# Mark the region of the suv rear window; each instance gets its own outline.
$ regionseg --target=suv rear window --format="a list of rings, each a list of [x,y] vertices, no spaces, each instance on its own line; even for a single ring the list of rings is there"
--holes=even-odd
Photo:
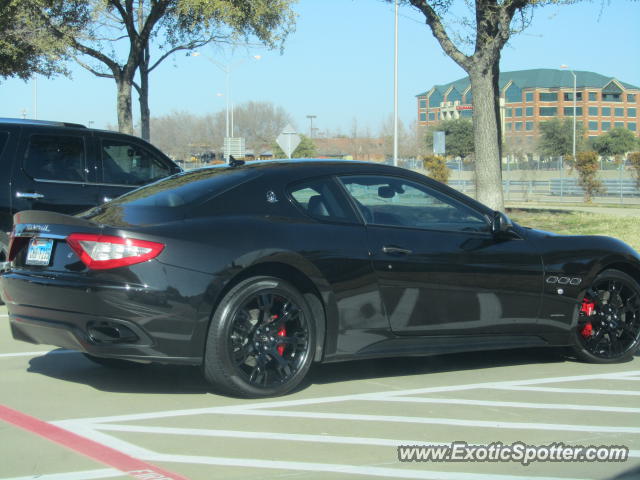
[[[82,137],[58,135],[42,135],[38,134],[31,136],[24,163],[24,168],[27,174],[36,179],[79,182],[86,182],[86,176],[84,146],[84,141]]]

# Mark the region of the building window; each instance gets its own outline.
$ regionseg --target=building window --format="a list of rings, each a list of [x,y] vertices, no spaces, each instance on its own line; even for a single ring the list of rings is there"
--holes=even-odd
[[[564,100],[567,101],[572,101],[573,99],[573,92],[565,92],[564,95]],[[581,101],[582,99],[582,92],[576,92],[576,99],[577,101]]]
[[[627,116],[635,118],[636,116],[636,108],[628,108],[627,111]]]
[[[589,121],[588,124],[588,129],[591,131],[597,131],[598,129],[598,122],[596,121]]]
[[[522,108],[515,108],[515,112],[514,116],[517,117],[521,117],[522,115]]]
[[[635,103],[636,101],[636,94],[627,94],[627,102]]]
[[[589,91],[588,96],[589,101],[597,101],[597,92],[590,92]]]
[[[557,101],[557,93],[553,92],[541,92],[539,95],[539,100],[542,102],[548,102]]]
[[[624,122],[615,122],[614,125],[615,128],[623,128],[624,126]]]
[[[622,101],[621,98],[621,94],[619,93],[603,93],[602,96],[602,101],[618,102]]]
[[[602,122],[601,126],[602,130],[603,131],[607,131],[611,129],[611,122]]]
[[[515,122],[515,131],[522,131],[522,122]]]
[[[611,108],[609,107],[602,107],[601,111],[602,111],[601,115],[604,116],[611,116]]]
[[[555,107],[540,107],[539,110],[539,115],[542,116],[555,116],[557,113],[557,108]]]
[[[528,102],[533,102],[533,92],[526,92],[525,95],[525,101]]]
[[[461,111],[460,112],[460,117],[465,118],[471,118],[473,115],[473,110],[463,110]]]
[[[526,107],[525,112],[526,116],[528,117],[533,116],[533,107]]]
[[[511,118],[512,116],[512,108],[506,108],[505,111],[505,117],[507,118]]]
[[[430,122],[431,121],[435,121],[435,112],[429,112],[428,117]]]
[[[533,122],[529,121],[525,123],[525,128],[528,132],[529,131],[533,130]]]
[[[588,110],[589,116],[598,116],[598,107],[588,107]]]
[[[615,108],[614,111],[616,117],[623,117],[624,115],[624,108]]]
[[[627,123],[627,128],[631,131],[636,131],[636,123],[634,122],[629,122],[631,123]]]
[[[507,131],[511,131],[512,127],[512,124],[509,122],[508,122],[505,124],[505,128]]]
[[[426,100],[420,100],[419,104],[419,108],[423,109],[426,108]]]
[[[427,115],[426,117],[426,113],[420,113],[420,121],[422,122],[426,121]]]
[[[567,116],[573,116],[573,107],[565,107],[564,110],[564,115]],[[582,116],[582,107],[576,107],[576,116]]]

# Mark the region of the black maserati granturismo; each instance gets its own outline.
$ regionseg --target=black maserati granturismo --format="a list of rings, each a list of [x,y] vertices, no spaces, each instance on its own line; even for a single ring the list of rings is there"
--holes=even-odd
[[[627,360],[638,350],[640,338],[640,255],[621,241],[609,237],[556,235],[523,227],[447,186],[414,172],[383,165],[346,161],[271,161],[229,165],[179,173],[75,216],[41,211],[25,211],[15,214],[7,271],[0,277],[0,290],[7,306],[14,339],[78,350],[96,362],[111,366],[150,362],[201,365],[205,376],[219,390],[238,396],[257,397],[285,394],[301,382],[313,362],[541,346],[564,346],[584,361],[606,363]]]

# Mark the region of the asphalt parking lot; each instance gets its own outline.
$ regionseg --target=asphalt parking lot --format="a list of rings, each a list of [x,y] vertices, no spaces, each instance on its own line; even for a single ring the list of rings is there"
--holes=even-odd
[[[213,394],[195,368],[152,365],[117,371],[94,365],[78,353],[12,341],[5,308],[0,306],[0,479],[76,480],[105,478],[178,479],[339,479],[382,478],[499,480],[532,479],[605,479],[640,465],[640,357],[624,364],[602,366],[571,362],[556,352],[529,350],[355,362],[314,367],[306,384],[294,394],[271,400],[240,400]],[[516,462],[399,462],[397,446],[447,444],[456,441],[480,444],[522,442],[536,446],[562,442],[567,445],[621,445],[630,448],[630,458],[625,463],[539,462],[526,466]]]

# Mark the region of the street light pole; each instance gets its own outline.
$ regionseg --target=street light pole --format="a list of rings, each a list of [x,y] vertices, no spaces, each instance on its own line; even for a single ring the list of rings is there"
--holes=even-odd
[[[318,117],[315,115],[307,115],[306,118],[308,118],[310,121],[309,137],[312,138],[313,138],[313,131],[314,133],[313,124],[313,120]]]
[[[577,86],[577,76],[573,70],[568,70],[573,76],[573,133],[572,156],[575,162],[576,152],[576,108]],[[570,68],[566,65],[561,65],[560,69],[567,69]]]
[[[399,7],[398,0],[395,0],[395,15],[394,20],[395,24],[394,33],[394,124],[393,157],[393,165],[398,166],[398,9]]]

